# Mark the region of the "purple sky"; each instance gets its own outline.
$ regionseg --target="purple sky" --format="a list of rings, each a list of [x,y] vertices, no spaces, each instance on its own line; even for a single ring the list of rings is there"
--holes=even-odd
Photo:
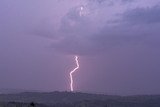
[[[62,91],[69,90],[69,71],[75,67],[74,59],[74,55],[78,55],[80,58],[80,69],[74,74],[75,86],[75,90],[87,92],[98,92],[110,94],[130,95],[131,94],[160,94],[160,87],[159,83],[160,79],[160,0],[0,0],[0,88],[9,88],[34,90],[53,91],[57,90]]]

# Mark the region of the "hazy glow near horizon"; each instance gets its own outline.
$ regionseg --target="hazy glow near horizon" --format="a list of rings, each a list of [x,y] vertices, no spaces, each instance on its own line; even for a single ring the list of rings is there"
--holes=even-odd
[[[74,91],[73,83],[74,83],[73,79],[73,75],[72,75],[78,68],[79,70],[79,63],[78,56],[75,56],[76,66],[70,73],[70,90],[73,91]]]

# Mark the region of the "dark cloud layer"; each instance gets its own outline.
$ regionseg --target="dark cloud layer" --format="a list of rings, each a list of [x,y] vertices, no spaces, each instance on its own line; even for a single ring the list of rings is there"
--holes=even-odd
[[[159,13],[160,9],[160,5],[156,5],[156,6],[149,8],[139,8],[133,9],[128,11],[123,14],[123,21],[125,21],[129,23],[136,24],[149,24],[147,25],[152,24],[156,24],[160,23],[160,15]]]
[[[160,7],[159,5],[155,5],[157,6],[142,8],[137,8],[125,10],[124,13],[120,14],[114,15],[114,17],[118,17],[114,20],[108,20],[103,22],[103,26],[100,29],[95,25],[101,23],[99,22],[93,23],[90,18],[92,17],[83,16],[83,17],[79,16],[79,12],[78,7],[74,8],[73,8],[62,18],[61,22],[61,26],[58,32],[58,37],[63,38],[57,41],[59,42],[57,42],[53,43],[52,47],[58,50],[68,54],[89,55],[101,53],[105,53],[111,49],[112,48],[121,46],[126,45],[141,45],[145,43],[144,41],[151,36],[157,36],[160,32],[156,30],[159,28],[159,21],[160,17],[159,13]],[[104,16],[100,16],[102,20],[105,20],[107,14],[104,13]],[[95,31],[92,29],[96,29]],[[99,17],[98,15],[96,18]]]

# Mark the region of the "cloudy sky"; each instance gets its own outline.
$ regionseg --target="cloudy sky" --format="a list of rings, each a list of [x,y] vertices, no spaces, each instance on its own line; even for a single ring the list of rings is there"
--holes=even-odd
[[[63,91],[70,91],[69,82],[69,72],[76,66],[74,60],[75,55],[79,55],[80,68],[74,75],[74,87],[76,91],[89,92],[95,92],[111,94],[129,95],[134,94],[160,94],[160,87],[159,83],[160,79],[160,0],[33,0],[0,0],[0,88],[26,89],[29,90],[56,91],[56,90]]]

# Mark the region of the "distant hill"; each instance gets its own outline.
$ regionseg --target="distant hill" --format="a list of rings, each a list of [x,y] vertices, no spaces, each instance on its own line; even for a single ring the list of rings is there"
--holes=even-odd
[[[0,94],[16,94],[24,92],[41,92],[37,90],[31,90],[17,89],[12,89],[8,88],[6,89],[5,87],[4,89],[0,89]]]
[[[15,94],[1,94],[0,97],[0,102],[9,102],[7,103],[15,102],[15,104],[18,103],[22,102],[26,104],[24,105],[31,103],[29,102],[33,102],[39,104],[45,105],[49,107],[160,107],[160,95],[154,95],[128,96],[116,96],[108,95],[96,94],[92,94],[76,92],[59,92],[58,91],[54,92],[43,93],[37,92],[27,92]]]

